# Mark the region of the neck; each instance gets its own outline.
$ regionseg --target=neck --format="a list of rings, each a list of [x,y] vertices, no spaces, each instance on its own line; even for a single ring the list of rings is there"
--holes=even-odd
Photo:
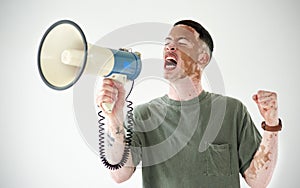
[[[188,77],[184,77],[186,78],[179,79],[170,83],[168,95],[169,98],[174,100],[181,101],[186,101],[194,98],[200,95],[203,90],[201,83],[201,80],[197,79],[198,80],[193,80]]]

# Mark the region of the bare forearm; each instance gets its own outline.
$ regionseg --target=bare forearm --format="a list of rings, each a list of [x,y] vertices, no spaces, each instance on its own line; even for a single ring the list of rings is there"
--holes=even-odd
[[[125,93],[124,85],[118,82],[108,78],[103,79],[101,87],[97,95],[96,99],[96,103],[98,107],[100,107],[103,112],[105,117],[108,122],[105,122],[108,126],[105,143],[105,155],[108,162],[112,164],[118,164],[122,159],[123,154],[125,146],[124,139],[124,129],[123,125],[124,119],[123,109],[125,101]],[[131,176],[134,171],[134,166],[133,168],[132,161],[131,152],[129,152],[128,160],[124,167],[117,170],[111,170],[112,178],[117,182],[122,182],[126,180]],[[110,113],[106,113],[106,111],[102,106],[106,103],[114,103],[114,107]]]
[[[271,132],[265,131],[263,135],[263,138],[259,148],[254,157],[249,167],[245,172],[244,177],[245,175],[245,179],[249,186],[253,188],[262,188],[266,187],[269,183],[276,165],[278,149],[278,133],[276,132]]]
[[[116,164],[120,162],[123,156],[124,152],[125,144],[124,139],[125,141],[125,134],[123,126],[111,126],[107,134],[107,148],[106,146],[107,160],[112,164]],[[129,155],[127,160],[124,166],[121,168],[117,170],[110,170],[110,173],[112,177],[116,182],[120,183],[125,181],[130,178],[134,171],[133,163],[132,162],[131,152],[129,150]]]

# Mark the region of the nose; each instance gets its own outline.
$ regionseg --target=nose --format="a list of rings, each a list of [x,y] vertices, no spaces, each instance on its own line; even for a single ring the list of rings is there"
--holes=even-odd
[[[166,51],[173,52],[175,52],[177,49],[175,45],[176,44],[171,43],[169,44],[167,44],[166,47]]]

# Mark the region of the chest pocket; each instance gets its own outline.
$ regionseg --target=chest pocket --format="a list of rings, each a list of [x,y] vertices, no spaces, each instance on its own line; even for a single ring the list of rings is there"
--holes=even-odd
[[[220,144],[222,145],[214,144],[209,144],[209,146],[205,152],[206,164],[206,175],[211,176],[229,176],[232,174],[231,171],[231,164],[230,145],[228,144]]]

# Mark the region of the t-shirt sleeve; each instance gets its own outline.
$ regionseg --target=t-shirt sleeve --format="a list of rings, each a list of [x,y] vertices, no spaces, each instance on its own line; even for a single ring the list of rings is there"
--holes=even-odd
[[[135,167],[140,163],[142,155],[141,157],[141,155],[142,151],[141,153],[141,147],[142,147],[140,143],[140,141],[138,136],[134,131],[133,135],[130,150],[131,148],[131,153],[133,161],[133,163]]]
[[[244,172],[248,169],[255,154],[259,147],[262,138],[251,118],[250,115],[245,106],[243,106],[241,124],[241,129],[238,138],[238,148],[239,162],[240,172],[244,177]]]

